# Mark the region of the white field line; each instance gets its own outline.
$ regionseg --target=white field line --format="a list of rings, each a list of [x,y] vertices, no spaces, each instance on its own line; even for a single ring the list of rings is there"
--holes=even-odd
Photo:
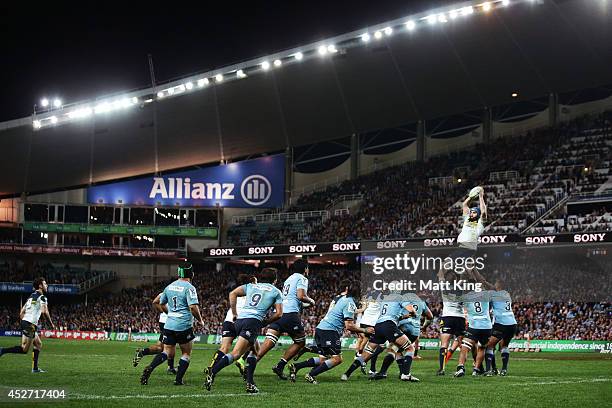
[[[116,395],[98,395],[75,393],[69,394],[69,399],[78,400],[115,400],[138,399],[169,399],[192,398],[205,398],[248,397],[255,397],[259,395],[265,395],[265,393],[254,394],[240,393],[230,393],[220,394],[210,393],[188,394],[138,394]]]
[[[512,383],[506,384],[512,386],[528,386],[551,385],[557,385],[570,384],[587,383],[608,382],[612,381],[612,378],[592,378],[594,379],[589,379],[569,381],[561,381],[539,382],[535,382],[529,383],[525,382],[519,383]]]

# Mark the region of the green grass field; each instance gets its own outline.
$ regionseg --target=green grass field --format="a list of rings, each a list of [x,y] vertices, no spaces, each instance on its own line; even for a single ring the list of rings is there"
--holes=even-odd
[[[223,406],[275,407],[282,406],[346,406],[375,407],[403,406],[418,407],[484,407],[488,406],[537,407],[596,407],[608,406],[612,400],[612,356],[597,354],[557,353],[513,353],[510,362],[510,375],[506,377],[476,378],[469,376],[457,380],[451,376],[436,377],[437,353],[430,351],[422,352],[423,359],[414,361],[413,374],[421,379],[421,383],[402,383],[397,377],[397,366],[392,367],[388,380],[374,382],[368,381],[358,370],[346,384],[338,379],[352,359],[353,351],[345,351],[346,361],[341,366],[320,376],[318,385],[307,384],[303,379],[306,370],[301,371],[297,384],[279,381],[270,369],[280,356],[280,351],[271,352],[257,367],[256,381],[261,391],[259,395],[246,395],[242,379],[234,366],[228,367],[218,376],[211,393],[202,388],[202,372],[214,352],[212,346],[196,345],[185,381],[189,384],[183,387],[172,386],[173,377],[165,373],[165,365],[159,367],[152,375],[149,386],[139,385],[139,377],[143,367],[151,361],[151,357],[146,357],[137,368],[132,367],[131,361],[134,351],[141,343],[45,340],[39,366],[49,372],[42,374],[31,374],[31,355],[6,355],[0,358],[0,389],[19,388],[65,389],[69,399],[59,402],[17,403],[2,399],[0,405],[21,407],[25,406],[144,407],[161,406],[200,407],[204,404]],[[0,338],[0,347],[13,346],[18,338]],[[455,357],[447,371],[453,371],[456,365]]]

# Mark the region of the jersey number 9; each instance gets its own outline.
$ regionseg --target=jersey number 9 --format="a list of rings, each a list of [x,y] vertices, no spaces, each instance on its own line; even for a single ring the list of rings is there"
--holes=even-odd
[[[262,295],[258,293],[252,295],[251,302],[248,304],[253,307],[257,306],[260,301],[262,297]]]

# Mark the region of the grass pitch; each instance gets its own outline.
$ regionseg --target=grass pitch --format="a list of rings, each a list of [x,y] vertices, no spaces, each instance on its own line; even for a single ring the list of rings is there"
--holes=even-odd
[[[456,365],[456,355],[449,364],[446,377],[436,377],[437,351],[420,351],[424,359],[414,361],[412,373],[421,379],[421,383],[404,383],[399,380],[397,366],[391,367],[388,380],[370,382],[357,370],[348,382],[341,382],[339,378],[354,356],[352,351],[345,351],[345,361],[341,366],[319,376],[319,385],[308,384],[302,379],[308,369],[301,370],[296,384],[281,381],[271,372],[271,368],[281,356],[280,351],[273,351],[258,364],[255,380],[261,392],[258,396],[246,394],[243,382],[235,366],[228,367],[220,373],[211,392],[202,388],[202,372],[215,351],[212,345],[195,345],[190,366],[185,378],[187,386],[173,386],[173,376],[166,374],[166,365],[159,366],[152,376],[148,386],[141,386],[138,381],[142,370],[153,358],[146,356],[137,368],[132,367],[131,361],[136,348],[144,343],[44,340],[39,364],[47,373],[31,374],[31,355],[5,355],[0,358],[0,389],[5,396],[10,388],[27,389],[65,389],[67,398],[60,401],[16,402],[0,396],[0,406],[95,407],[202,407],[204,403],[209,406],[288,407],[348,406],[369,407],[500,407],[597,407],[608,406],[612,400],[612,356],[600,354],[558,353],[512,353],[507,377],[473,378],[468,363],[468,376],[457,379],[451,377]],[[18,338],[0,338],[0,347],[12,346],[18,343]]]

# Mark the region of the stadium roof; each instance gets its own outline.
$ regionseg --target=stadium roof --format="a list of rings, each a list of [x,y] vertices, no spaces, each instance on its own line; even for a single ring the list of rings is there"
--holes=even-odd
[[[535,99],[553,92],[559,93],[612,83],[612,4],[603,0],[582,1],[578,0],[500,0],[488,2],[468,2],[403,18],[283,52],[159,86],[92,102],[65,106],[59,110],[0,124],[2,150],[0,196],[65,188],[278,150],[406,124],[422,119],[431,119],[473,110],[507,104],[513,101]]]

